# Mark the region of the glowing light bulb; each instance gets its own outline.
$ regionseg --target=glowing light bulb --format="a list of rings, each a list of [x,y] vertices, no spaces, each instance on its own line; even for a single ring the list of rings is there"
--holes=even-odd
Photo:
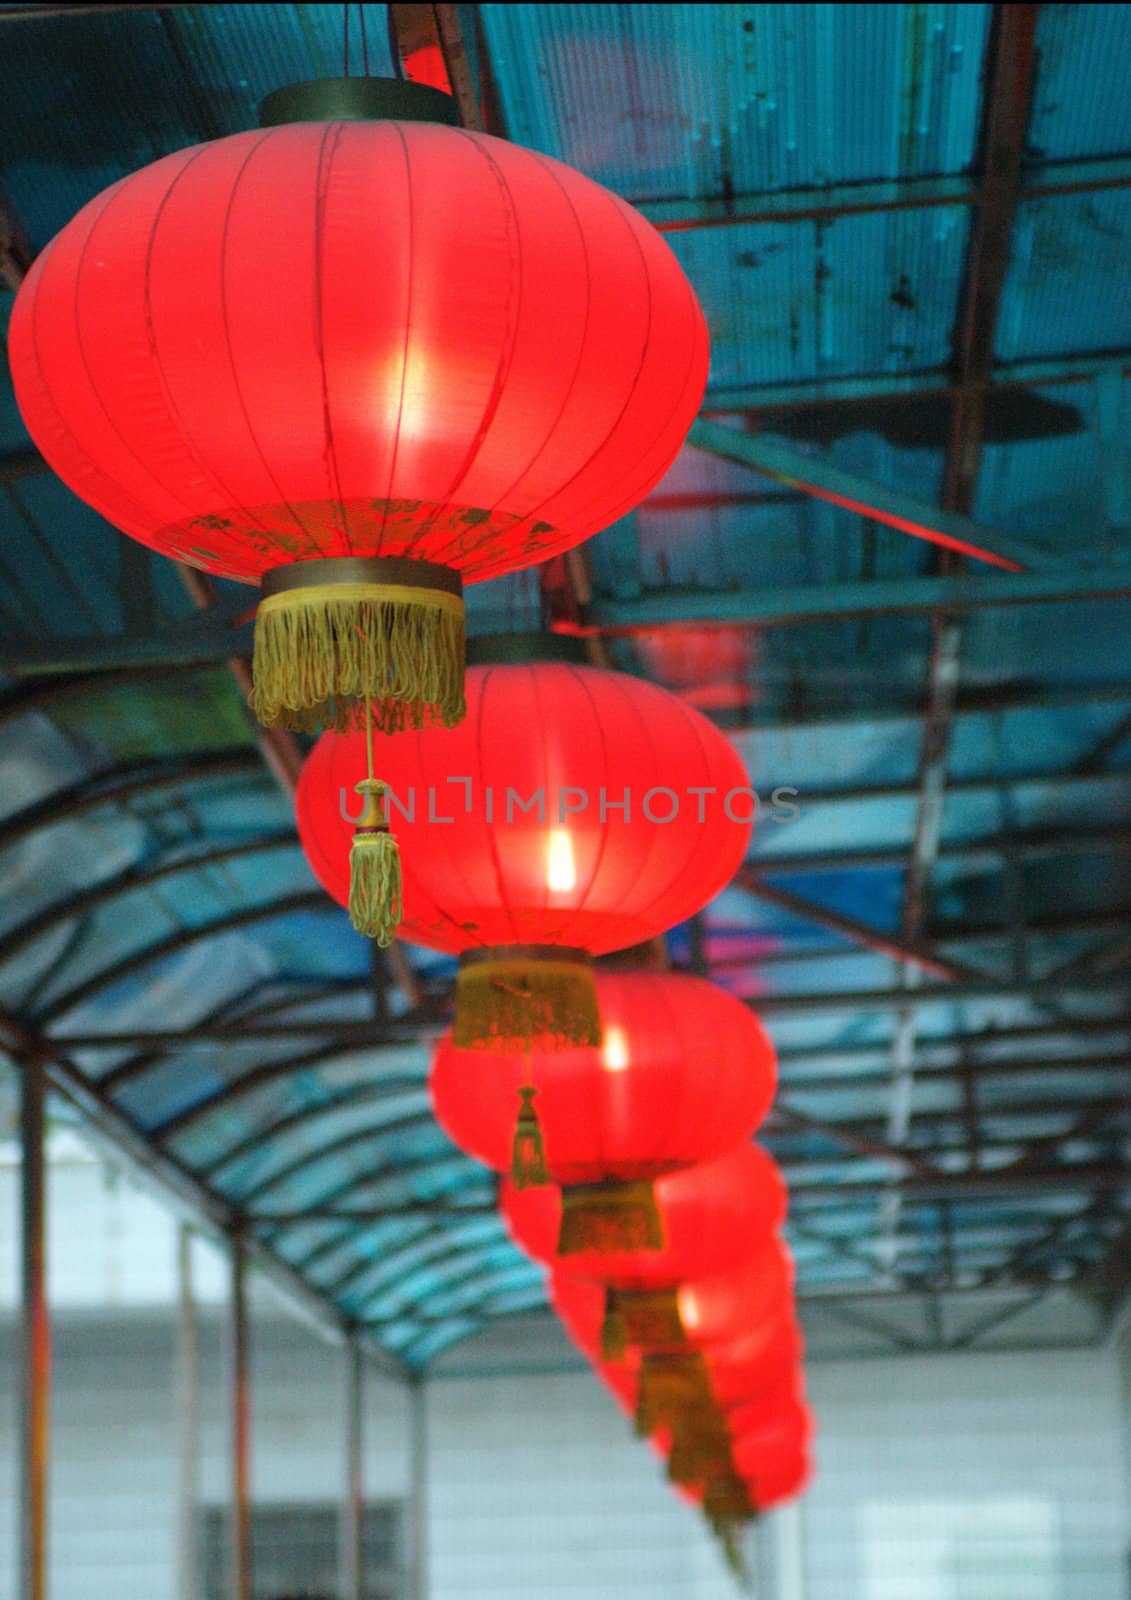
[[[678,1308],[680,1319],[685,1331],[692,1332],[699,1327],[701,1320],[701,1308],[693,1291],[684,1286],[678,1290]]]
[[[547,887],[554,892],[569,892],[576,887],[576,873],[571,836],[566,829],[554,829],[550,831],[547,861]]]
[[[628,1044],[623,1029],[616,1025],[611,1025],[604,1028],[603,1063],[606,1070],[613,1072],[626,1070],[629,1064]]]

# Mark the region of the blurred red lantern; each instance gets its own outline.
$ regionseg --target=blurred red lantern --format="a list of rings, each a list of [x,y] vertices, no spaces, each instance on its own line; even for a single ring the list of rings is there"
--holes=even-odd
[[[807,1450],[814,1433],[813,1417],[808,1407],[798,1395],[786,1393],[773,1407],[767,1409],[757,1426],[751,1421],[741,1433],[734,1433],[733,1452],[736,1470],[748,1481],[757,1482],[760,1476],[767,1477],[779,1462],[795,1460],[798,1450]]]
[[[759,1242],[749,1260],[730,1272],[661,1289],[612,1287],[576,1277],[560,1268],[550,1275],[550,1297],[554,1310],[586,1350],[596,1350],[604,1361],[623,1360],[631,1348],[670,1352],[694,1347],[709,1352],[714,1345],[734,1341],[777,1323],[790,1304],[792,1270],[783,1246],[774,1236]]]
[[[620,1238],[624,1244],[661,1243],[650,1182],[664,1173],[719,1156],[750,1137],[768,1113],[776,1082],[776,1062],[770,1039],[748,1007],[703,979],[667,974],[609,973],[595,977],[603,1040],[600,1047],[506,1054],[459,1050],[447,1036],[436,1050],[430,1078],[432,1105],[438,1121],[461,1148],[499,1171],[510,1169],[515,1185],[551,1181],[568,1186],[618,1183]],[[516,1106],[523,1104],[514,1137]]]
[[[350,79],[346,85],[299,85],[264,102],[266,129],[178,151],[116,183],[88,204],[37,258],[16,301],[8,346],[17,396],[27,428],[58,476],[116,526],[153,548],[220,576],[265,585],[256,650],[256,708],[262,720],[303,726],[337,717],[342,697],[372,696],[382,727],[462,716],[462,583],[541,562],[614,521],[644,496],[671,464],[697,411],[708,371],[705,319],[678,262],[655,228],[617,196],[548,156],[442,123],[459,120],[451,97],[414,85]]]
[[[813,1467],[809,1448],[803,1443],[797,1442],[792,1446],[779,1452],[772,1458],[761,1461],[751,1476],[746,1479],[751,1500],[758,1512],[763,1513],[804,1494],[812,1481]]]
[[[786,1208],[786,1190],[775,1161],[762,1149],[750,1143],[717,1160],[665,1176],[655,1183],[655,1196],[665,1241],[661,1249],[600,1250],[600,1214],[606,1203],[604,1186],[563,1190],[557,1186],[517,1189],[504,1177],[500,1193],[500,1208],[514,1243],[536,1260],[553,1265],[558,1259],[558,1242],[563,1230],[563,1210],[570,1209],[579,1217],[579,1229],[586,1229],[588,1216],[594,1218],[592,1233],[598,1244],[570,1254],[568,1269],[572,1274],[612,1285],[634,1288],[673,1288],[684,1280],[710,1277],[736,1268],[783,1225]]]
[[[468,719],[453,731],[425,730],[397,735],[387,743],[388,808],[401,843],[404,876],[401,933],[408,940],[461,956],[454,1041],[459,1046],[512,1049],[601,1042],[589,957],[641,943],[694,913],[729,882],[748,848],[752,807],[747,775],[731,744],[712,724],[663,690],[623,674],[555,662],[474,667],[467,674]],[[342,803],[366,773],[365,741],[360,735],[326,734],[306,762],[297,793],[298,829],[311,867],[332,896],[349,903],[351,824],[342,817]]]
[[[729,1411],[745,1406],[760,1404],[790,1382],[800,1366],[803,1355],[803,1343],[793,1306],[789,1304],[772,1323],[729,1343],[714,1345],[706,1352],[712,1392],[722,1407]]]

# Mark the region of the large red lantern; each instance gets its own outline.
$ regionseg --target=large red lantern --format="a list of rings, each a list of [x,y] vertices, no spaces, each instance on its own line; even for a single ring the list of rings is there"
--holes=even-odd
[[[584,1349],[596,1351],[605,1362],[623,1361],[631,1349],[670,1352],[686,1349],[710,1350],[715,1345],[731,1343],[773,1326],[790,1304],[792,1269],[785,1249],[775,1237],[760,1241],[750,1259],[731,1272],[659,1289],[613,1287],[580,1278],[560,1268],[550,1275],[550,1297],[554,1310]]]
[[[603,1039],[600,1047],[504,1054],[458,1049],[447,1036],[436,1050],[429,1082],[437,1120],[462,1149],[497,1170],[510,1170],[516,1185],[552,1181],[567,1186],[603,1187],[603,1212],[623,1243],[655,1241],[661,1243],[650,1183],[663,1173],[717,1157],[752,1136],[770,1108],[776,1081],[774,1047],[749,1007],[703,979],[669,974],[606,972],[595,976]],[[581,1241],[576,1229],[562,1240],[562,1249],[575,1248]],[[518,1134],[512,1138],[519,1103]]]
[[[615,1286],[640,1289],[670,1288],[685,1280],[711,1277],[735,1269],[784,1223],[787,1191],[775,1162],[760,1148],[750,1143],[717,1160],[661,1177],[654,1188],[665,1239],[662,1248],[607,1250],[591,1247],[568,1255],[569,1271],[576,1276]],[[585,1189],[571,1191],[552,1186],[518,1189],[504,1177],[499,1204],[512,1240],[532,1258],[552,1266],[557,1260],[565,1207],[586,1207]]]
[[[403,867],[402,937],[461,957],[454,1038],[457,1045],[500,1049],[600,1042],[590,957],[641,943],[694,913],[728,882],[746,854],[754,806],[746,772],[730,741],[706,719],[657,686],[623,674],[557,662],[476,666],[467,673],[468,719],[454,730],[424,729],[388,741],[386,805],[400,839]],[[297,795],[298,827],[310,865],[332,896],[349,904],[352,825],[342,807],[366,772],[365,742],[359,734],[328,733],[319,741],[304,768]]]
[[[656,230],[620,198],[550,157],[458,127],[454,100],[425,87],[357,79],[283,89],[263,104],[264,128],[176,152],[118,182],[91,201],[37,258],[15,303],[9,349],[16,394],[26,425],[51,467],[83,499],[136,540],[205,571],[264,587],[255,642],[254,705],[261,722],[306,727],[354,722],[362,701],[381,730],[459,721],[463,714],[463,585],[527,566],[571,547],[631,509],[661,477],[678,452],[704,392],[709,351],[704,318],[684,273]]]

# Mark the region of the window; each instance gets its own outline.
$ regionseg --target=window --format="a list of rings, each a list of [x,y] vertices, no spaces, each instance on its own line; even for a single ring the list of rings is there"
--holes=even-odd
[[[336,1505],[304,1503],[254,1506],[252,1520],[253,1600],[335,1600],[340,1592],[338,1573],[340,1512]],[[367,1506],[364,1529],[366,1600],[399,1600],[403,1593],[403,1508],[399,1502]],[[231,1517],[226,1507],[205,1507],[200,1514],[200,1567],[202,1600],[229,1600],[231,1575]]]
[[[1053,1503],[1042,1500],[1013,1497],[964,1502],[906,1501],[866,1504],[859,1509],[863,1600],[1058,1600],[1061,1594],[1057,1524]]]

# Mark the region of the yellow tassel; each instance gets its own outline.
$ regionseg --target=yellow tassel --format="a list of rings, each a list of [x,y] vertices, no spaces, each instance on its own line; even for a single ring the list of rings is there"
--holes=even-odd
[[[608,1254],[623,1251],[661,1250],[664,1246],[664,1232],[652,1184],[643,1181],[571,1186],[562,1190],[563,1205],[558,1247],[559,1256],[590,1250]]]
[[[547,1167],[541,1128],[533,1102],[537,1091],[531,1086],[521,1086],[519,1090],[520,1103],[512,1149],[511,1177],[515,1188],[520,1189],[546,1185],[551,1181]]]
[[[536,958],[518,955],[461,962],[457,983],[453,1042],[457,1047],[516,1052],[536,1046],[542,1051],[601,1044],[600,1018],[591,964],[580,960]]]
[[[352,925],[360,933],[374,939],[384,948],[390,944],[402,914],[402,873],[398,846],[384,818],[382,805],[386,787],[380,780],[364,779],[356,785],[356,791],[363,796],[365,804],[352,841],[350,856],[350,887],[348,908]]]
[[[438,724],[453,728],[464,716],[465,626],[463,600],[442,590],[401,585],[329,583],[292,588],[266,596],[259,605],[254,639],[252,708],[261,724],[309,731],[331,726],[343,731],[361,724],[364,700],[372,699],[375,726],[386,734]]]
[[[606,1293],[606,1300],[601,1329],[601,1356],[603,1361],[611,1363],[621,1363],[627,1354],[627,1335],[625,1321],[620,1309],[620,1299],[616,1290],[609,1288]]]

